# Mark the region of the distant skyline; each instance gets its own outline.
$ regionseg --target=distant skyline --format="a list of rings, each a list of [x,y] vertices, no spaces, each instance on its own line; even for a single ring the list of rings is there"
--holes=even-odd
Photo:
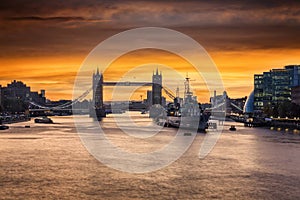
[[[281,68],[286,65],[295,64],[300,64],[300,1],[294,1],[215,1],[211,2],[197,1],[127,1],[99,1],[93,0],[79,1],[13,0],[9,1],[3,0],[0,6],[0,85],[5,86],[13,80],[21,80],[31,87],[35,92],[45,88],[47,98],[54,100],[71,98],[74,80],[77,72],[84,59],[94,47],[107,38],[122,31],[138,27],[151,26],[164,27],[176,30],[188,35],[200,43],[208,52],[218,67],[223,79],[224,85],[229,96],[233,98],[247,96],[253,89],[253,75],[274,68]],[[180,71],[185,74],[186,69],[183,62],[180,62],[172,55],[155,51],[143,52],[128,55],[113,63],[115,71],[105,74],[107,78],[120,75],[133,64],[141,64],[141,61],[162,62],[169,66],[182,64]],[[208,94],[200,86],[196,88],[206,101],[208,101]]]

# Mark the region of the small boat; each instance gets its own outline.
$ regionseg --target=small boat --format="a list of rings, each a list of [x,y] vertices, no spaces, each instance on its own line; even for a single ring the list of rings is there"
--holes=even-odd
[[[36,123],[47,123],[45,124],[53,123],[52,119],[51,119],[47,117],[43,117],[41,118],[37,118],[33,121]]]
[[[0,125],[0,130],[4,130],[9,129],[9,126],[4,125]]]
[[[236,131],[236,127],[234,125],[230,125],[232,126],[228,129],[231,131]]]

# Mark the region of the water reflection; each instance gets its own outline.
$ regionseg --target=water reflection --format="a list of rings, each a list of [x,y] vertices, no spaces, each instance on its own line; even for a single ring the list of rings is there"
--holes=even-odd
[[[55,198],[64,199],[122,199],[208,199],[212,198],[225,199],[299,199],[300,195],[299,187],[300,183],[300,136],[292,134],[264,129],[244,127],[238,124],[230,122],[225,124],[224,132],[212,152],[203,160],[196,158],[204,135],[199,133],[189,150],[179,159],[169,166],[153,173],[143,174],[132,174],[120,172],[107,167],[93,158],[82,145],[79,139],[74,126],[72,117],[53,117],[54,124],[48,125],[25,122],[10,125],[10,130],[0,131],[0,197],[4,199],[16,199],[21,197],[25,199]],[[161,133],[151,138],[144,139],[131,137],[118,131],[117,127],[113,128],[113,121],[104,128],[111,129],[108,134],[115,144],[122,146],[128,150],[132,145],[136,147],[131,150],[150,151],[167,142],[174,136],[176,129],[162,129]],[[231,124],[236,125],[238,131],[234,132],[227,131]],[[24,125],[31,125],[30,129],[25,129]],[[136,141],[131,143],[131,139]]]

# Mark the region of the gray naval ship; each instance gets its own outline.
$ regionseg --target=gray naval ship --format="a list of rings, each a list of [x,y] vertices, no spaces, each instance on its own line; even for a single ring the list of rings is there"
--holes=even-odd
[[[153,118],[154,121],[159,125],[169,127],[192,129],[200,131],[205,131],[208,127],[208,122],[210,117],[210,113],[205,111],[201,108],[201,104],[197,102],[197,97],[193,95],[192,91],[190,89],[190,78],[187,77],[185,80],[185,91],[183,99],[178,97],[174,98],[174,102],[168,104],[166,108],[165,108],[160,105],[154,105],[150,108],[149,113],[149,117]]]

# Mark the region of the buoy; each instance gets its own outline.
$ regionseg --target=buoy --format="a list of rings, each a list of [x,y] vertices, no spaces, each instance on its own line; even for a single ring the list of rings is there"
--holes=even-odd
[[[231,131],[236,131],[236,129],[234,125],[230,125],[232,126],[228,129]]]

